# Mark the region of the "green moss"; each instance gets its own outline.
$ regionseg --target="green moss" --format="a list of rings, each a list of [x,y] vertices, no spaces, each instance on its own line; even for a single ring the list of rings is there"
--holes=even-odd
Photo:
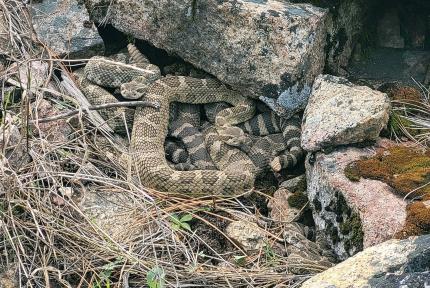
[[[361,176],[360,177],[359,172],[354,165],[349,165],[345,168],[344,173],[345,175],[350,181],[354,182],[358,182],[360,180]]]
[[[289,196],[287,200],[289,205],[292,207],[300,209],[304,207],[308,202],[308,198],[307,197],[303,192],[295,192]]]
[[[401,231],[398,232],[395,236],[402,239],[407,238],[410,236],[425,234],[430,233],[430,195],[426,195],[423,199],[423,201],[419,201],[411,203],[407,207],[407,214],[406,223]]]
[[[358,213],[353,213],[350,217],[340,224],[340,232],[344,235],[350,235],[349,239],[345,242],[345,248],[348,252],[352,247],[357,247],[357,250],[362,250],[363,246],[363,240],[364,234],[362,230],[362,227],[360,218]]]
[[[291,188],[291,192],[295,193],[300,192],[302,193],[306,191],[307,187],[306,177],[302,177],[295,187],[292,190]]]
[[[419,188],[429,182],[430,168],[430,152],[415,148],[403,146],[396,146],[387,150],[381,151],[374,156],[370,158],[359,160],[349,164],[344,171],[345,175],[350,179],[356,179],[360,177],[384,181],[391,186],[402,196],[404,196],[413,190],[418,190],[410,197],[422,196],[430,193],[430,185]]]
[[[429,205],[423,205],[423,201],[430,200],[430,185],[426,185],[430,182],[430,151],[411,147],[401,146],[397,146],[379,152],[374,156],[369,158],[356,161],[350,164],[345,168],[344,172],[347,177],[352,180],[360,179],[360,177],[383,181],[389,185],[402,197],[408,196],[410,198],[423,200],[411,203],[407,207],[407,216],[406,223],[402,230],[395,236],[402,238],[414,235],[420,235],[430,232],[430,209]],[[341,230],[345,231],[346,228]]]

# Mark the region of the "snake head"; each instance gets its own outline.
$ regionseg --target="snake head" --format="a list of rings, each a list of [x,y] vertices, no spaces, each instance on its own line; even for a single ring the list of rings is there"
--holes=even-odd
[[[124,98],[132,100],[140,99],[141,98],[147,93],[148,89],[148,85],[147,84],[139,83],[135,83],[134,81],[122,84],[120,88],[121,94]]]
[[[226,144],[235,147],[240,147],[238,148],[250,146],[252,142],[252,140],[241,128],[233,126],[224,127],[220,127],[217,129],[222,141]]]
[[[158,79],[159,79],[159,75],[155,74],[150,75],[138,76],[131,81],[126,83],[123,83],[120,88],[121,92],[121,94],[124,98],[132,100],[136,100],[142,98],[148,92],[150,85]]]

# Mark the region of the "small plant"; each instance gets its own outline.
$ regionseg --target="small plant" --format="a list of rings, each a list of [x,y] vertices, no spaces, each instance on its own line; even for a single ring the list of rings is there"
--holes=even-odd
[[[149,288],[161,288],[165,287],[165,273],[163,269],[160,267],[156,266],[147,272],[146,279],[147,284]]]
[[[191,231],[191,228],[188,222],[189,222],[194,219],[193,218],[192,214],[187,214],[183,215],[180,219],[177,215],[173,214],[174,215],[171,215],[172,226],[171,226],[173,230],[177,231],[182,230],[186,230]]]
[[[111,283],[110,278],[114,269],[123,261],[120,257],[113,262],[111,262],[107,264],[102,267],[103,271],[101,273],[100,278],[98,281],[97,279],[95,284],[93,284],[93,288],[109,288],[111,287]]]
[[[246,263],[246,256],[242,255],[238,256],[234,256],[234,260],[237,265],[240,266],[244,266]]]
[[[267,244],[264,247],[264,255],[266,259],[267,262],[272,263],[276,263],[277,261],[277,257],[275,252],[271,246],[270,247],[269,243],[265,243]]]

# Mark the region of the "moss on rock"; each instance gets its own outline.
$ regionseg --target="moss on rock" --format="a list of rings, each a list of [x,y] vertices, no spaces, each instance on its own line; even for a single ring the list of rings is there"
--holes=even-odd
[[[352,247],[354,247],[358,250],[362,250],[363,246],[363,240],[364,234],[362,228],[360,217],[358,213],[354,213],[344,222],[340,224],[340,232],[345,235],[349,234],[352,236],[348,239],[350,240],[345,241],[345,248],[348,252]]]
[[[306,195],[302,192],[295,192],[290,195],[287,200],[290,207],[301,209],[308,203],[308,199]]]
[[[425,234],[430,232],[430,204],[426,204],[430,199],[430,161],[430,151],[421,149],[403,146],[396,146],[380,152],[370,158],[359,160],[349,164],[344,171],[345,175],[352,181],[358,181],[361,177],[371,179],[383,181],[389,185],[402,197],[408,197],[418,201],[410,203],[407,207],[407,218],[404,228],[395,235],[403,239],[409,236]]]

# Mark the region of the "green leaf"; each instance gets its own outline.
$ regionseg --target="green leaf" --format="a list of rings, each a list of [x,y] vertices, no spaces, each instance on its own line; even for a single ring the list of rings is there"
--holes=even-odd
[[[156,266],[147,272],[146,279],[149,288],[161,288],[165,287],[165,275],[164,270],[160,267]]]
[[[234,256],[234,259],[237,265],[241,266],[245,264],[246,262],[246,256],[240,255],[242,256]]]
[[[180,222],[187,222],[192,220],[193,219],[193,215],[188,213],[181,217]]]
[[[187,223],[186,222],[182,222],[181,225],[181,227],[189,231],[192,231],[190,225]]]
[[[180,221],[177,215],[176,214],[172,214],[171,216],[170,214],[170,217],[173,223],[179,224],[180,222]]]
[[[180,225],[182,224],[172,224],[171,226],[172,230],[177,231],[181,230],[180,229]]]

